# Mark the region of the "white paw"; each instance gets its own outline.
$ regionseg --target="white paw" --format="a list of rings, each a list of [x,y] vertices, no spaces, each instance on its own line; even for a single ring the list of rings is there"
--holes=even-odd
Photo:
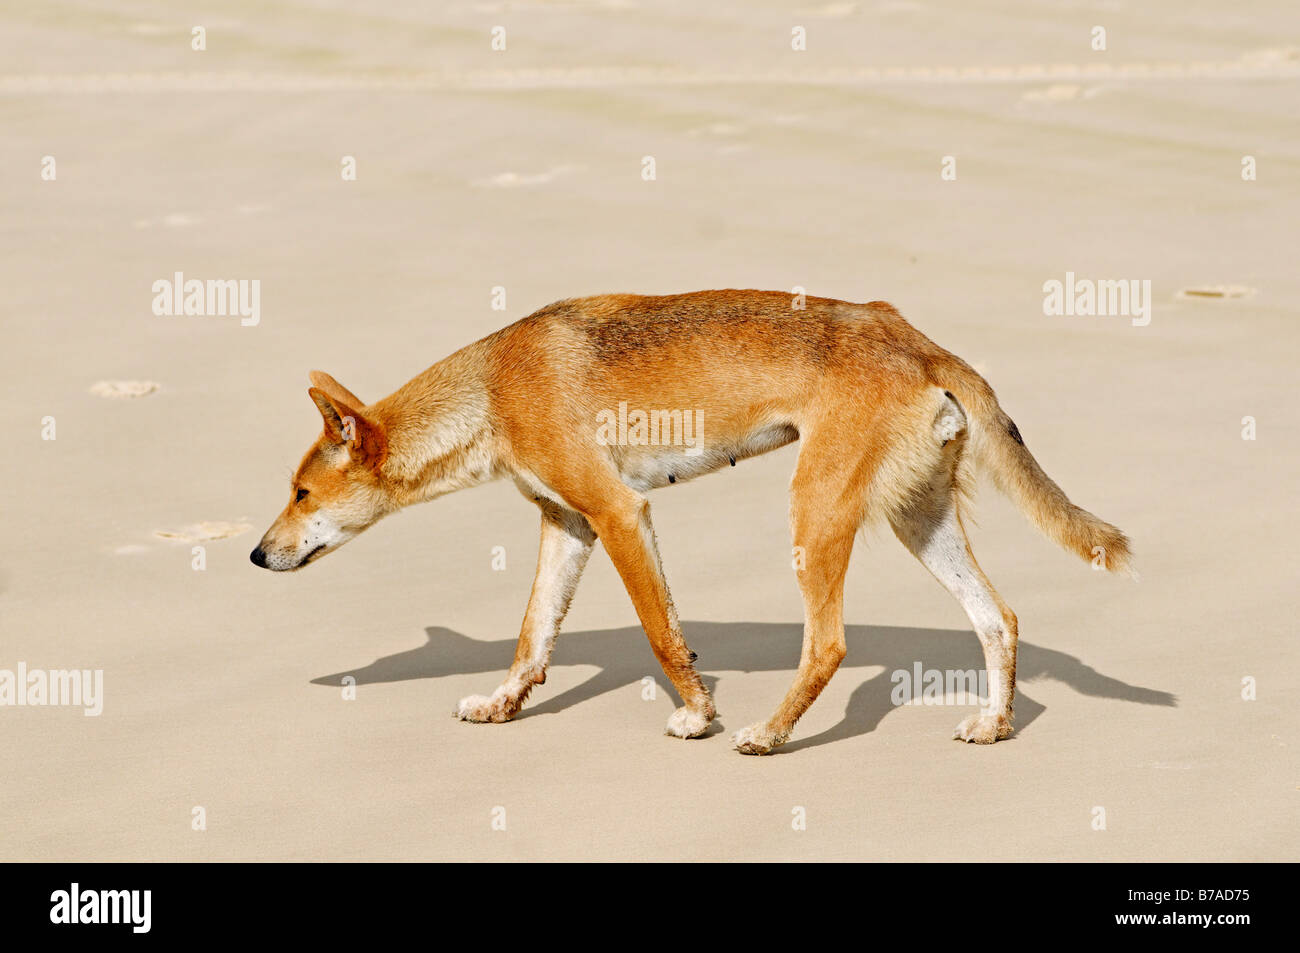
[[[479,723],[492,722],[497,723],[509,720],[514,714],[506,696],[498,694],[492,696],[470,695],[460,700],[453,715],[460,720]]]
[[[1009,737],[1013,730],[1009,721],[1005,717],[979,714],[970,716],[959,723],[953,735],[954,739],[979,744],[991,744],[999,740]]]
[[[712,720],[712,714],[704,711],[693,710],[684,706],[675,710],[668,719],[665,731],[667,735],[683,738],[692,738],[700,736],[706,732]]]
[[[757,723],[733,733],[731,740],[736,750],[744,754],[761,755],[770,753],[772,749],[785,742],[786,738],[778,736],[763,723]]]

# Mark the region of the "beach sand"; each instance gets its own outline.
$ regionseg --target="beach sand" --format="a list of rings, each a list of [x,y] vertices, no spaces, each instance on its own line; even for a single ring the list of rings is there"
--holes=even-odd
[[[34,4],[0,14],[0,283],[4,520],[0,541],[0,669],[102,670],[102,713],[36,705],[1,707],[0,860],[1295,860],[1300,853],[1295,558],[1300,419],[1292,408],[1300,317],[1298,128],[1300,11],[1290,4],[1130,3],[1013,8],[998,3],[544,3],[236,3],[205,7],[142,2]],[[797,445],[651,497],[664,564],[687,638],[717,698],[718,728],[688,743],[661,734],[675,703],[608,558],[598,549],[580,586],[546,681],[511,725],[468,725],[450,717],[459,697],[493,690],[511,659],[536,557],[537,511],[506,482],[464,492],[393,517],[302,573],[273,575],[250,566],[247,554],[287,499],[289,474],[321,426],[305,388],[315,367],[372,401],[454,350],[556,299],[595,293],[800,287],[818,296],[893,302],[913,324],[984,373],[1042,465],[1076,501],[1132,535],[1141,581],[1108,577],[1051,545],[988,485],[980,489],[973,549],[1021,623],[1017,734],[988,748],[950,740],[970,705],[892,705],[895,672],[979,669],[982,655],[961,610],[885,529],[858,543],[846,592],[849,657],[778,755],[749,759],[730,750],[729,733],[770,714],[792,681],[804,612],[790,563],[786,492]],[[260,281],[259,318],[154,315],[154,281],[185,277]],[[1150,318],[1044,315],[1044,282],[1077,278],[1150,281]]]

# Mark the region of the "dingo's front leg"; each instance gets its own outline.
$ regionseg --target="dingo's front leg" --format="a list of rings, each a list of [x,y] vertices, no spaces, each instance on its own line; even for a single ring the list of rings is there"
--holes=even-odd
[[[545,681],[546,670],[555,640],[595,541],[595,535],[582,515],[548,502],[543,505],[540,548],[537,571],[522,626],[514,661],[505,681],[491,696],[471,695],[461,700],[454,714],[460,719],[473,722],[503,722],[512,718],[522,706],[532,687]]]
[[[694,656],[685,643],[663,573],[650,519],[648,502],[629,489],[622,496],[610,501],[608,507],[592,517],[592,521],[632,600],[655,655],[684,703],[668,719],[666,734],[682,738],[699,737],[706,732],[716,713],[710,694],[693,666]]]

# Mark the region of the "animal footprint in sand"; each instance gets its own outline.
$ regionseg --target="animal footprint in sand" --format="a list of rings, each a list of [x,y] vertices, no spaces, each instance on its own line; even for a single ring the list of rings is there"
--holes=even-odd
[[[161,387],[158,383],[150,381],[128,380],[122,380],[110,381],[106,380],[95,383],[89,390],[90,394],[111,399],[125,399],[142,397],[158,391]]]
[[[1231,299],[1249,297],[1255,293],[1255,289],[1237,285],[1214,285],[1212,286],[1200,286],[1183,289],[1177,295],[1182,298],[1193,299]]]
[[[213,521],[203,521],[175,530],[155,530],[154,536],[161,539],[180,542],[202,542],[230,538],[246,532],[252,528],[250,524],[239,522]]]

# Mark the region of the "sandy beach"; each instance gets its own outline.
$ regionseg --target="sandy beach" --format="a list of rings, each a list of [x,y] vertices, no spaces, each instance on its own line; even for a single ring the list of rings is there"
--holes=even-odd
[[[69,0],[0,13],[0,370],[7,385],[0,416],[11,449],[0,462],[0,671],[98,673],[96,704],[1,704],[0,860],[1083,860],[1300,860],[1295,581],[1300,418],[1289,406],[1299,358],[1300,10],[1289,4],[1137,3],[727,2],[273,2],[209,5]],[[321,427],[306,375],[319,367],[371,402],[455,350],[557,299],[610,292],[668,293],[710,288],[767,288],[856,301],[884,300],[987,377],[1043,467],[1075,500],[1133,537],[1140,581],[1109,577],[1053,546],[988,484],[978,490],[974,553],[1020,620],[1016,735],[991,747],[950,740],[971,704],[894,704],[901,673],[980,670],[980,646],[960,608],[884,528],[860,539],[848,574],[846,662],[778,754],[748,759],[730,749],[729,733],[771,713],[798,663],[804,609],[790,564],[788,487],[797,445],[650,496],[668,582],[720,716],[708,737],[686,742],[662,735],[675,701],[610,560],[598,547],[578,590],[546,680],[512,724],[472,726],[450,716],[461,696],[492,691],[510,664],[537,557],[537,511],[507,482],[471,489],[392,517],[304,572],[272,575],[249,564],[249,551],[286,502],[292,470]],[[155,284],[175,277],[247,283],[242,313],[157,314]],[[1046,283],[1120,281],[1135,294],[1124,314],[1045,314]]]

